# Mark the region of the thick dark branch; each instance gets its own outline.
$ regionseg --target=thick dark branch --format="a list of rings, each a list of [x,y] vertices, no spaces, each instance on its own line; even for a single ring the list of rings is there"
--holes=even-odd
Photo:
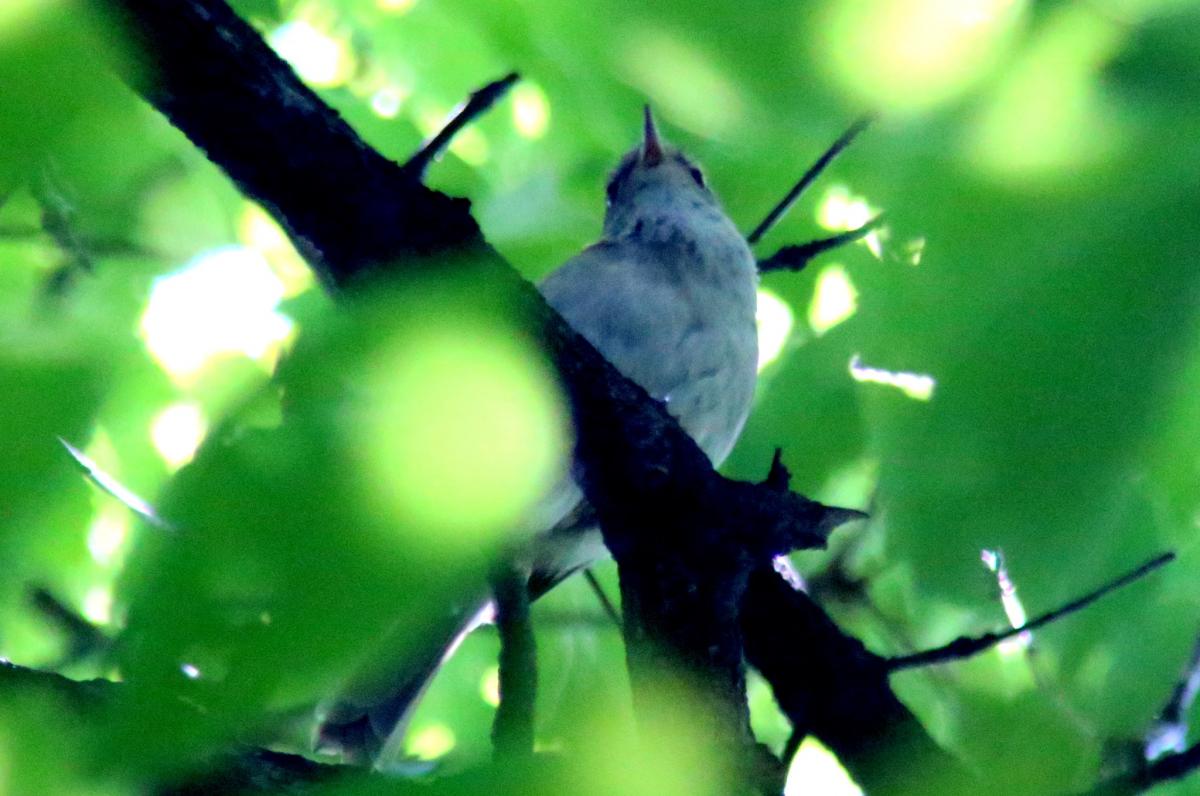
[[[114,14],[141,55],[141,69],[124,75],[146,98],[232,178],[245,194],[264,205],[285,227],[328,284],[343,284],[364,271],[403,261],[409,265],[433,254],[488,251],[464,199],[453,199],[423,187],[416,178],[366,145],[338,114],[316,96],[243,20],[224,3],[211,0],[166,3],[159,0],[92,0]]]
[[[979,784],[961,765],[929,738],[917,720],[897,698],[888,683],[887,661],[867,650],[857,639],[847,635],[803,592],[795,589],[768,565],[751,574],[740,618],[747,660],[770,682],[777,702],[794,726],[794,745],[809,733],[828,746],[867,793],[967,793]]]
[[[1160,555],[1125,574],[1083,596],[1027,622],[1020,627],[1010,628],[1004,631],[987,633],[977,637],[961,637],[941,647],[912,654],[888,659],[888,670],[894,672],[906,669],[964,659],[991,648],[1007,639],[1033,631],[1085,608],[1106,595],[1142,578],[1175,559],[1175,553],[1168,552]]]

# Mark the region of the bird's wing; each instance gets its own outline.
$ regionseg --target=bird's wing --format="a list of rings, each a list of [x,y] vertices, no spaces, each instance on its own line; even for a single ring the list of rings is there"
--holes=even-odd
[[[672,258],[654,256],[654,249],[648,245],[605,241],[589,247],[548,276],[538,287],[551,306],[626,376],[638,383],[658,399],[665,398],[688,377],[686,363],[677,356],[655,356],[656,352],[677,352],[681,336],[693,325],[695,308],[680,292],[679,283],[664,266]]]

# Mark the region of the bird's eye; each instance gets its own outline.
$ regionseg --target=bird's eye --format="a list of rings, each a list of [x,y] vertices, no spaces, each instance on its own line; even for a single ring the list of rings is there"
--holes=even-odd
[[[609,181],[606,189],[607,201],[608,205],[614,203],[619,189],[619,182],[616,178]]]
[[[704,188],[706,187],[705,179],[701,171],[697,168],[693,166],[689,166],[688,168],[691,176],[699,187]]]

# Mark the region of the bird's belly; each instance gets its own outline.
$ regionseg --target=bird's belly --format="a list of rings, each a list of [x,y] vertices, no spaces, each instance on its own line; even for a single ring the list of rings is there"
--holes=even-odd
[[[700,325],[689,330],[677,345],[678,354],[688,359],[687,377],[673,384],[645,385],[650,393],[664,400],[669,411],[716,465],[725,459],[739,435],[751,408],[756,377],[757,353],[756,331],[751,323],[735,326],[725,324],[720,327]]]

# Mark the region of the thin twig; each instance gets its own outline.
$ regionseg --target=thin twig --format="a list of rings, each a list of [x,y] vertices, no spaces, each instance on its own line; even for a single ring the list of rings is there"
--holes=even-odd
[[[87,455],[60,436],[59,441],[87,478],[103,491],[115,499],[152,526],[168,530],[173,530],[172,526],[159,516],[151,504],[126,487],[117,479],[102,469]]]
[[[887,668],[890,673],[923,666],[965,659],[988,649],[1005,640],[1034,630],[1083,609],[1102,597],[1142,578],[1175,559],[1173,551],[1159,555],[1131,571],[1087,594],[1018,627],[999,632],[991,632],[978,637],[961,637],[941,647],[908,655],[894,657],[887,660]]]
[[[69,196],[69,192],[58,174],[55,164],[48,160],[39,170],[37,178],[31,182],[32,193],[41,210],[41,227],[68,259],[70,268],[76,271],[86,273],[94,272],[94,265],[89,247],[79,235],[75,223],[76,209]]]
[[[812,259],[827,251],[860,240],[876,229],[884,222],[886,215],[881,213],[859,227],[836,235],[796,245],[785,246],[768,258],[759,262],[758,268],[760,273],[782,270],[797,272],[805,268]]]
[[[747,241],[752,245],[758,242],[779,220],[790,208],[801,194],[822,172],[874,119],[874,115],[866,115],[859,119],[835,141],[801,177],[788,193],[767,215],[763,220],[747,237]]]
[[[584,569],[584,577],[599,601],[604,611],[612,621],[618,629],[623,629],[623,624],[619,613],[591,568]]]
[[[1188,723],[1187,718],[1191,707],[1200,691],[1200,638],[1194,645],[1190,660],[1187,667],[1173,689],[1170,697],[1151,726],[1144,735],[1143,753],[1146,760],[1154,761],[1169,752],[1181,752],[1185,749],[1188,732]]]
[[[782,457],[782,447],[776,447],[773,456],[769,471],[767,476],[762,483],[767,486],[777,491],[784,492],[788,491],[790,486],[791,474],[787,467],[783,464]]]
[[[403,170],[419,181],[423,180],[425,172],[429,165],[438,158],[453,138],[460,130],[485,112],[503,96],[519,78],[518,73],[512,72],[498,80],[494,81],[471,93],[468,99],[452,113],[450,118],[442,129],[422,146],[403,166]]]
[[[30,589],[29,598],[34,608],[46,618],[59,627],[67,638],[67,649],[62,658],[54,664],[54,669],[76,663],[97,652],[107,649],[111,641],[100,628],[90,622],[60,600],[47,588],[38,586]]]

